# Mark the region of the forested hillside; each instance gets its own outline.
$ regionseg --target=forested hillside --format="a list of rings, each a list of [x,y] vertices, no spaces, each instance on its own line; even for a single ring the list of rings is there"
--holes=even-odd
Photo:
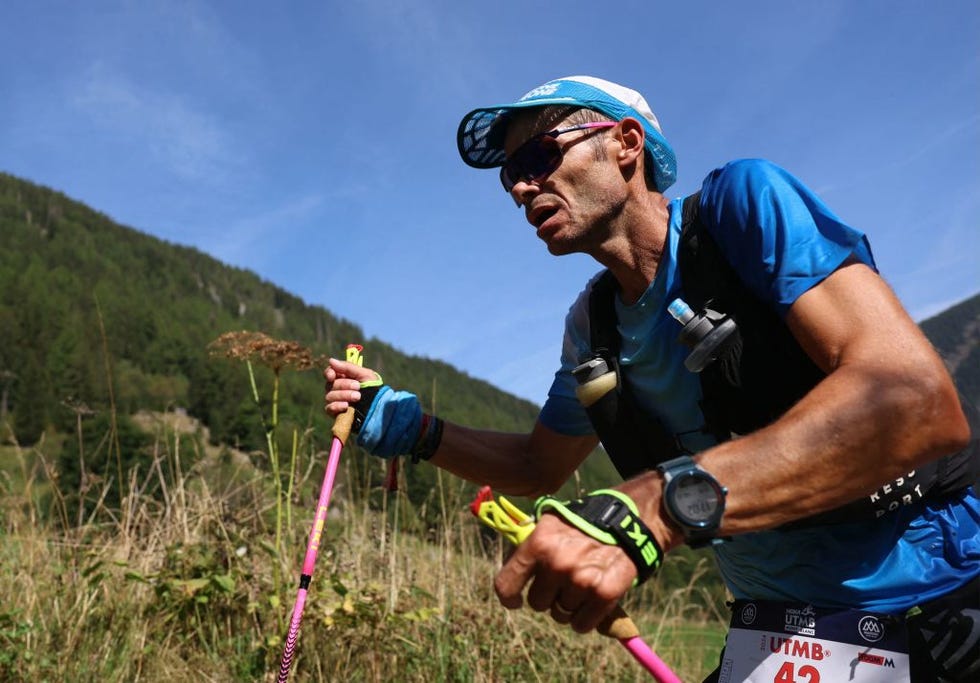
[[[0,424],[8,423],[20,444],[32,444],[46,431],[73,434],[80,423],[93,449],[109,430],[109,419],[118,419],[115,431],[138,447],[139,435],[125,417],[139,410],[185,411],[210,428],[210,439],[248,450],[265,448],[265,437],[244,364],[209,355],[208,345],[222,333],[239,330],[257,331],[307,347],[314,356],[342,354],[347,342],[365,343],[370,364],[416,390],[426,407],[436,400],[441,415],[470,424],[503,429],[529,429],[538,408],[433,359],[407,356],[381,340],[363,338],[362,330],[246,271],[227,266],[194,249],[170,244],[126,227],[55,191],[0,173]],[[287,440],[294,427],[302,433],[310,427],[325,435],[327,424],[322,412],[323,379],[319,369],[283,374],[279,399],[280,432]],[[273,373],[259,363],[255,373],[262,399],[269,397]]]

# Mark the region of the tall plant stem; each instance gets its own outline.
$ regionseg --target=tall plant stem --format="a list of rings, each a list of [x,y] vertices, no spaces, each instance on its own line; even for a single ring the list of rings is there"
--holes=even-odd
[[[286,494],[286,524],[287,534],[291,539],[292,535],[292,502],[298,455],[298,436],[297,429],[293,428],[293,433],[289,475]]]
[[[107,454],[107,459],[111,457],[112,452],[115,451],[116,461],[117,477],[119,488],[119,498],[121,502],[124,498],[123,481],[121,459],[121,449],[118,430],[117,417],[107,336],[98,296],[94,296],[102,344],[103,355],[110,406],[111,441]]]
[[[271,418],[266,424],[265,436],[273,475],[276,499],[275,547],[276,561],[273,567],[273,580],[275,593],[277,597],[282,587],[282,482],[280,476],[278,445],[276,435],[278,424],[279,375],[278,369],[274,369],[274,374],[271,413]],[[246,360],[250,383],[254,401],[261,411],[261,403],[256,383],[254,370],[251,360]]]

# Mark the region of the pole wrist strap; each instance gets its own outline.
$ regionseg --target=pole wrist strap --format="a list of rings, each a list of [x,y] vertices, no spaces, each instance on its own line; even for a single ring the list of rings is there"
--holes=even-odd
[[[584,497],[576,500],[563,502],[551,496],[544,496],[535,501],[535,516],[539,521],[543,513],[550,512],[558,514],[567,522],[589,536],[602,543],[621,547],[637,568],[636,586],[651,577],[660,566],[664,553],[649,529],[641,519],[634,501],[624,493],[613,489],[601,489],[588,494]]]

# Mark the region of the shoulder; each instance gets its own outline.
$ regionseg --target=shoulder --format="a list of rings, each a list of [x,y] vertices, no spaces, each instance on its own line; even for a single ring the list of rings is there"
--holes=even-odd
[[[845,223],[810,189],[799,179],[774,163],[761,159],[741,159],[729,163],[709,173],[703,182],[700,203],[700,216],[705,229],[710,233],[742,280],[758,298],[773,303],[782,314],[800,294],[821,281],[852,256],[873,268],[874,263],[869,244],[863,233]]]
[[[761,205],[804,197],[809,198],[814,194],[796,177],[781,167],[765,159],[751,158],[732,161],[710,172],[703,181],[701,193],[701,208],[715,209],[724,213],[746,214]]]
[[[756,178],[778,177],[790,174],[784,169],[770,160],[759,158],[743,158],[730,161],[710,173],[708,176],[724,180],[732,180]]]

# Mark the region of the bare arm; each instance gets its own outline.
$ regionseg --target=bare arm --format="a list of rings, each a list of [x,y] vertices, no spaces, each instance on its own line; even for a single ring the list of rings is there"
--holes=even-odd
[[[560,434],[537,422],[530,434],[507,433],[469,428],[446,421],[440,445],[429,462],[456,475],[482,485],[489,485],[509,495],[534,496],[552,492],[559,488],[598,443],[595,435],[575,437]],[[324,374],[329,388],[325,396],[327,413],[336,416],[361,399],[360,382],[378,377],[373,370],[332,358]]]
[[[965,446],[970,434],[954,386],[940,358],[883,280],[866,265],[846,265],[798,299],[788,313],[787,324],[807,354],[829,375],[785,415],[767,428],[710,449],[696,460],[730,490],[721,533],[727,535],[769,528],[835,507],[865,495],[933,459]],[[627,483],[632,495],[659,505],[659,475],[643,475],[646,480]],[[644,508],[647,516],[659,517],[660,509]],[[670,546],[679,540],[675,533]]]
[[[532,497],[553,492],[559,488],[599,442],[595,435],[574,437],[560,434],[537,422],[530,434],[514,434],[471,429],[446,422],[441,444],[430,462],[458,476],[480,484],[488,484],[506,494]]]

